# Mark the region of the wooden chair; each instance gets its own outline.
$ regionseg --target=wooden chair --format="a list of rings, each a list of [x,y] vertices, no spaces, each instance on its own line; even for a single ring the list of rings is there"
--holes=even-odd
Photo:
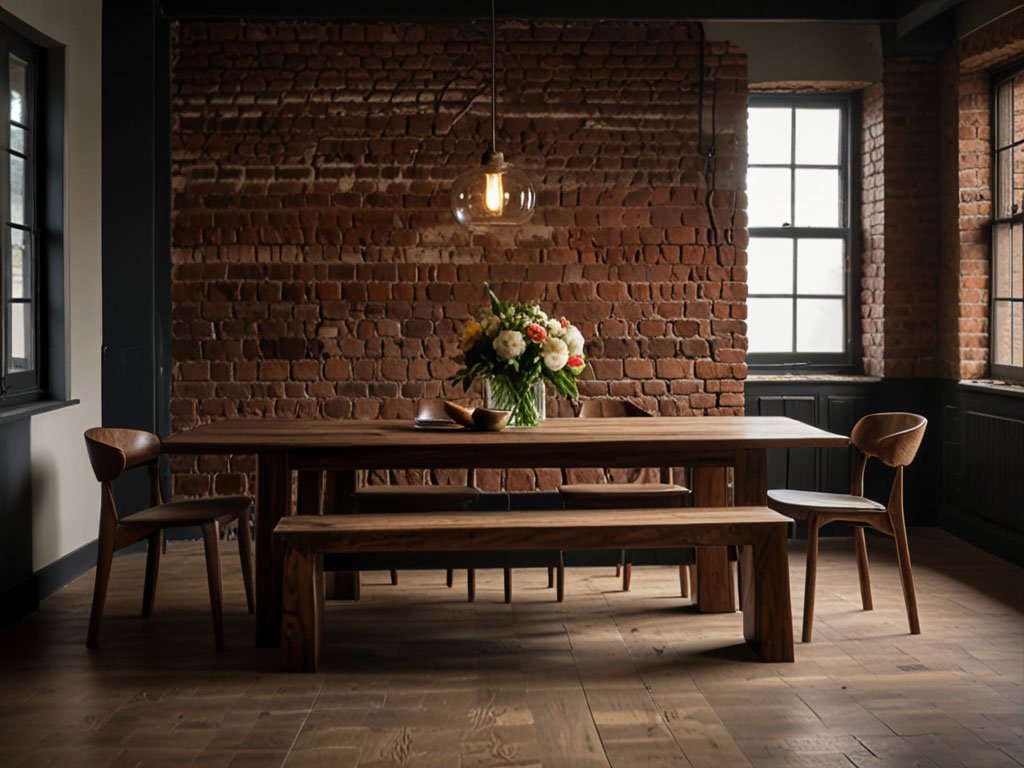
[[[114,552],[144,539],[148,542],[142,613],[143,617],[149,617],[153,609],[164,529],[199,526],[203,532],[209,589],[217,649],[224,648],[222,605],[221,569],[219,554],[220,527],[238,520],[238,539],[244,586],[249,614],[254,610],[252,562],[249,516],[253,500],[244,496],[218,497],[163,503],[158,474],[158,460],[161,449],[160,438],[148,432],[126,429],[93,428],[85,431],[85,440],[93,471],[102,488],[96,579],[87,640],[88,647],[96,648]],[[127,469],[144,465],[148,468],[150,480],[150,507],[119,519],[113,493],[113,481]]]
[[[468,469],[465,485],[427,485],[431,478],[427,472],[422,474],[423,485],[391,485],[391,472],[386,474],[386,484],[368,485],[364,481],[354,494],[355,505],[357,513],[376,514],[453,511],[468,510],[479,498],[479,491],[475,486],[475,470]],[[449,418],[444,408],[444,400],[426,400],[419,403],[419,418],[442,419]],[[475,598],[475,569],[467,569],[467,597],[472,602]],[[447,569],[446,582],[449,588],[453,586],[454,569]],[[390,571],[392,584],[398,584],[398,570]]]
[[[909,413],[880,413],[865,416],[853,428],[851,440],[858,453],[849,495],[789,490],[769,490],[768,503],[771,508],[793,518],[806,520],[808,534],[802,642],[810,643],[812,632],[819,531],[821,527],[833,521],[855,524],[854,539],[863,610],[873,610],[864,526],[869,526],[894,538],[911,634],[921,634],[904,516],[903,487],[904,469],[913,461],[924,435],[927,421],[924,417]],[[870,458],[876,458],[896,470],[887,506],[863,496],[865,469]]]
[[[557,488],[566,509],[678,508],[683,506],[683,499],[690,492],[686,487],[673,483],[672,469],[662,468],[659,473],[660,482],[644,482],[642,469],[631,482],[614,482],[608,469],[600,470],[602,482],[571,482],[571,472],[563,467],[562,473],[563,483]],[[583,402],[578,417],[585,418],[650,417],[654,416],[631,401],[613,398],[592,398]],[[631,566],[627,552],[622,550],[616,572],[617,577],[621,571],[623,590],[629,591],[631,579]],[[560,553],[557,569],[557,598],[560,603],[564,597],[564,554]],[[688,596],[690,591],[689,567],[683,564],[680,568],[680,584],[683,597]]]

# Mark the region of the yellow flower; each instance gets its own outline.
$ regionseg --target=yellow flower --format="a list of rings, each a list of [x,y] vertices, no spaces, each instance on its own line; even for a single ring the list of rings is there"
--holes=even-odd
[[[465,326],[462,333],[461,342],[461,347],[464,352],[470,351],[483,334],[483,327],[474,319],[470,319]]]

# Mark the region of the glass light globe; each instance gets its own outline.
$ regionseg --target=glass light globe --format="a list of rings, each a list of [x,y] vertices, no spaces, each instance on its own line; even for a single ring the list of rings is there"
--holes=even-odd
[[[529,177],[523,172],[505,163],[502,153],[492,152],[485,156],[483,164],[479,167],[470,169],[456,178],[451,191],[451,207],[456,220],[463,226],[470,229],[485,229],[495,227],[515,226],[523,224],[532,216],[537,198]]]

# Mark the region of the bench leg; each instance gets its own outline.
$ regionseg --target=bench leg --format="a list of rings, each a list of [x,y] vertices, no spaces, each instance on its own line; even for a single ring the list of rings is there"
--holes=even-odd
[[[281,633],[282,641],[281,649],[283,666],[290,671],[315,672],[318,665],[322,643],[324,602],[323,554],[307,552],[291,546],[286,546],[283,565],[284,577]]]
[[[741,573],[745,583],[743,591],[743,619],[745,640],[764,662],[794,662],[794,648],[787,549],[787,526],[782,524],[765,531],[754,545],[740,547]]]

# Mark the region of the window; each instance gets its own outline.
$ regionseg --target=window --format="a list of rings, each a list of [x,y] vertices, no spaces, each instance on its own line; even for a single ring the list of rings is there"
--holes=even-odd
[[[752,364],[803,365],[838,367],[852,365],[849,283],[851,246],[849,161],[850,101],[845,96],[752,96],[748,116],[748,166],[747,185],[750,240],[748,248],[748,359]]]
[[[63,136],[65,48],[0,10],[0,147],[3,153],[0,163],[0,410],[44,400],[64,400],[67,394],[63,272],[64,140]]]
[[[1024,70],[1018,70],[1012,74],[997,79],[995,84],[993,180],[992,271],[991,344],[991,368],[993,377],[1024,381],[1024,261],[1022,257],[1024,210]]]

